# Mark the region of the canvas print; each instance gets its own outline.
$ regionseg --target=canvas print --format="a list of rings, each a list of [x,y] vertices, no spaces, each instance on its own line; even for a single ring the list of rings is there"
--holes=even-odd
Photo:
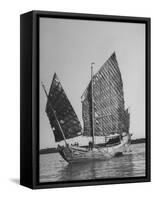
[[[39,53],[39,78],[40,82],[39,93],[40,98],[39,111],[39,183],[82,180],[107,179],[133,177],[146,177],[145,143],[146,139],[145,128],[145,24],[139,23],[129,23],[106,21],[102,21],[53,18],[47,18],[39,17],[39,42],[40,46]]]

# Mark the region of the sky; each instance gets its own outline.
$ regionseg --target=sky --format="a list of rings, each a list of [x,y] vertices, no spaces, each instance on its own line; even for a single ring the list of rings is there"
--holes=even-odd
[[[145,137],[145,24],[130,23],[110,22],[97,21],[79,20],[48,18],[40,18],[40,82],[43,82],[48,92],[52,81],[53,75],[56,72],[65,91],[67,96],[71,103],[83,127],[82,115],[81,96],[90,81],[91,72],[90,71],[91,62],[95,62],[94,69],[95,74],[115,50],[122,77],[124,90],[125,108],[129,107],[130,113],[130,132],[133,133],[133,138],[138,138]],[[45,110],[47,99],[40,83],[40,148],[56,147],[56,145],[52,131]]]

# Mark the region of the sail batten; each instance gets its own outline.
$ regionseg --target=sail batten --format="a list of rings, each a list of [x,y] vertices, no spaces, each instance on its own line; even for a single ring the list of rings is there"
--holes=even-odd
[[[63,88],[56,74],[54,74],[53,80],[50,88],[47,102],[46,107],[46,112],[50,122],[51,127],[53,131],[56,143],[57,142],[59,142],[65,139],[68,139],[79,136],[81,133],[81,125],[75,112],[70,102],[67,97]],[[56,119],[55,117],[56,114]]]
[[[82,96],[82,111],[84,127],[84,136],[91,136],[92,132],[92,126],[91,109],[92,99],[93,99],[94,110],[95,120],[95,136],[103,136],[108,135],[112,132],[122,133],[124,131],[129,132],[129,114],[127,110],[125,110],[124,101],[123,83],[120,71],[116,57],[114,52],[111,56],[100,69],[93,77],[93,98],[90,97],[92,96],[91,89],[91,80]]]

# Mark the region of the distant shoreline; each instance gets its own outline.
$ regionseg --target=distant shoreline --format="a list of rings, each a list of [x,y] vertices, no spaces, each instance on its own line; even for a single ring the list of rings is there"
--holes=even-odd
[[[41,154],[46,154],[53,153],[57,153],[58,152],[57,148],[45,148],[47,149],[42,149],[38,152]],[[145,138],[138,138],[140,139],[135,139],[131,140],[131,144],[134,144],[145,143]]]
[[[134,144],[145,143],[145,140],[147,139],[143,138],[138,138],[140,139],[135,139],[131,140],[131,144]]]

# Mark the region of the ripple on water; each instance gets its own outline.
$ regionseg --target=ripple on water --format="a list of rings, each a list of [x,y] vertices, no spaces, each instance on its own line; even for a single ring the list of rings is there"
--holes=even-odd
[[[41,154],[40,157],[40,182],[49,182],[62,181],[81,180],[94,179],[113,178],[132,177],[145,176],[145,144],[138,144],[134,145],[130,145],[133,153],[132,154],[114,158],[110,160],[104,161],[95,161],[86,163],[74,164],[69,164],[63,160],[63,158],[58,154],[60,153],[46,154]]]

